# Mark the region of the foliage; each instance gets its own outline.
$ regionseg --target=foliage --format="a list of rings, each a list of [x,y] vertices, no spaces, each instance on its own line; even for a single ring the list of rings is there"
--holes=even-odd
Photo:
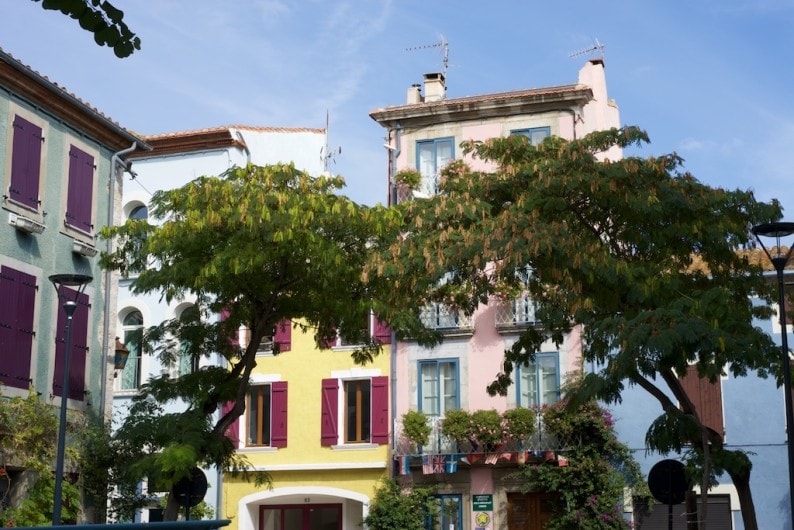
[[[428,416],[422,411],[410,410],[402,415],[402,431],[406,438],[417,445],[427,445],[432,428],[428,421]]]
[[[523,407],[519,407],[508,410],[503,413],[505,434],[510,438],[517,440],[525,440],[531,436],[537,430],[537,417],[534,409]]]
[[[418,189],[421,183],[422,177],[421,173],[415,169],[409,168],[398,170],[394,177],[396,182],[401,184],[412,190]]]
[[[140,50],[141,44],[140,38],[133,33],[123,20],[124,12],[116,8],[107,0],[41,0],[43,8],[47,10],[57,10],[73,19],[77,20],[81,28],[94,34],[94,41],[101,46],[107,46],[113,49],[115,55],[120,58],[128,57],[136,50]]]
[[[234,167],[219,177],[201,177],[177,189],[156,192],[150,202],[149,220],[130,220],[121,226],[103,228],[102,236],[116,240],[115,252],[101,256],[103,266],[134,277],[131,288],[135,294],[158,293],[168,302],[192,295],[199,310],[148,328],[143,336],[144,348],[158,356],[163,364],[170,364],[186,353],[194,359],[219,352],[227,367],[206,367],[175,379],[164,376],[151,379],[133,400],[130,413],[118,431],[118,439],[128,441],[127,452],[145,451],[132,459],[131,473],[171,483],[185,476],[193,466],[211,466],[245,472],[245,460],[237,456],[225,432],[243,412],[250,376],[256,364],[256,349],[264,337],[270,336],[278,323],[286,320],[301,330],[313,333],[318,347],[327,348],[327,338],[338,334],[361,346],[353,352],[354,361],[365,364],[381,351],[381,345],[358,325],[374,311],[380,318],[385,308],[377,296],[390,286],[377,277],[365,284],[361,275],[369,253],[383,251],[384,242],[393,236],[397,218],[382,206],[367,208],[335,193],[345,184],[341,177],[313,177],[289,164],[267,166]],[[241,346],[230,339],[242,325],[250,329],[250,342]],[[184,402],[184,411],[166,414],[163,404]],[[223,412],[216,422],[212,416],[223,407]]]
[[[626,384],[639,386],[655,397],[666,415],[681,407],[696,423],[699,436],[673,431],[668,435],[705,452],[726,451],[719,436],[704,426],[678,378],[693,363],[700,377],[713,382],[728,371],[739,377],[754,369],[760,376],[783,374],[778,348],[767,334],[753,325],[754,317],[769,318],[769,305],[752,303],[756,295],[769,302],[770,289],[757,266],[751,264],[741,249],[752,241],[747,227],[781,218],[780,204],[758,202],[750,191],[711,188],[680,169],[682,161],[676,154],[606,160],[602,154],[649,142],[647,134],[634,127],[594,132],[572,142],[554,136],[535,146],[516,136],[463,143],[463,152],[494,168],[493,172],[473,171],[461,159],[446,167],[437,196],[400,203],[403,236],[371,263],[369,272],[392,280],[391,303],[419,306],[430,301],[447,304],[467,314],[506,292],[526,290],[535,302],[538,325],[526,329],[505,355],[502,371],[488,388],[491,393],[505,393],[510,385],[514,365],[528,362],[549,339],[559,345],[572,329],[583,329],[584,360],[596,367],[578,390],[580,400],[596,397],[610,403],[619,401]],[[531,269],[525,286],[516,271]],[[733,483],[750,478],[732,475]],[[711,475],[707,458],[704,475]]]
[[[428,488],[415,487],[404,492],[396,480],[386,478],[380,484],[370,507],[369,513],[362,523],[372,530],[424,530],[427,517],[436,517],[438,508],[433,497],[434,489]]]
[[[623,519],[622,510],[624,487],[631,487],[635,495],[650,501],[650,495],[637,463],[633,460],[631,450],[616,440],[612,419],[608,412],[591,400],[578,406],[563,402],[543,409],[544,425],[552,434],[561,438],[569,438],[575,432],[581,443],[569,445],[564,454],[567,461],[567,466],[556,466],[549,463],[524,466],[517,476],[526,480],[524,487],[526,491],[542,491],[556,495],[559,501],[552,520],[546,526],[550,529],[582,528],[610,530],[629,527],[629,523]]]
[[[477,410],[471,413],[470,418],[470,436],[476,443],[488,448],[492,448],[504,441],[504,433],[502,423],[502,417],[500,413],[493,409],[486,410]]]
[[[54,490],[54,480],[52,465],[56,455],[58,420],[55,409],[41,399],[32,386],[27,396],[8,398],[0,396],[0,461],[4,462],[3,474],[7,480],[11,481],[11,476],[8,472],[12,467],[29,475],[32,479],[19,506],[0,507],[0,524],[18,526],[36,526],[49,523],[52,519]],[[62,485],[62,518],[64,522],[75,522],[80,511],[80,490],[65,479]],[[70,413],[66,429],[67,439],[78,436],[86,427],[83,417]],[[65,470],[79,471],[74,465],[79,461],[77,448],[67,444]],[[9,487],[15,487],[13,483],[9,482]]]
[[[467,441],[471,435],[471,417],[468,411],[460,409],[454,409],[446,412],[441,424],[441,434],[457,442]]]

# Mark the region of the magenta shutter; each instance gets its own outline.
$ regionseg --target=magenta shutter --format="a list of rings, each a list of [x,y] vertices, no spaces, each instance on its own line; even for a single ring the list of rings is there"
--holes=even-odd
[[[237,417],[226,430],[226,437],[229,438],[235,448],[239,448],[239,417]],[[234,401],[226,401],[222,406],[222,415],[224,415],[230,411],[234,407],[235,403]]]
[[[41,128],[19,116],[15,116],[13,124],[13,136],[11,178],[9,193],[10,198],[35,210],[39,210],[39,186],[42,142],[43,138]]]
[[[321,430],[321,445],[326,446],[337,445],[339,436],[337,424],[338,412],[338,379],[322,379]]]
[[[30,384],[30,369],[32,342],[35,333],[32,328],[37,287],[35,277],[3,265],[0,269],[0,322],[0,382],[12,387],[27,389]]]
[[[86,360],[89,348],[87,343],[88,331],[88,315],[90,306],[88,296],[83,293],[77,298],[77,307],[73,316],[71,331],[71,341],[72,345],[70,357],[69,380],[69,388],[68,399],[82,401],[85,396],[85,380]],[[53,394],[57,396],[63,396],[63,373],[65,362],[65,356],[66,324],[67,318],[63,309],[59,303],[58,314],[58,324],[56,330],[56,354],[53,378]],[[61,291],[70,299],[74,299],[75,291],[62,286]]]
[[[291,350],[291,335],[292,327],[290,319],[284,319],[276,325],[273,339],[274,345],[274,350],[279,353],[289,351]]]
[[[238,330],[234,330],[230,339],[230,344],[235,348],[239,348],[239,337],[237,331]],[[228,309],[222,309],[220,315],[220,321],[222,322],[228,319],[230,313]]]
[[[384,345],[391,344],[391,330],[389,326],[381,321],[376,317],[375,320],[373,334],[373,339],[377,342]]]
[[[283,448],[287,446],[287,424],[288,418],[287,409],[288,405],[287,392],[287,381],[279,381],[271,383],[271,419],[272,423],[271,430],[271,447]]]
[[[387,444],[389,436],[389,408],[388,379],[387,375],[386,376],[373,377],[371,382],[372,386],[372,413],[372,443],[383,444]]]
[[[69,154],[69,173],[66,218],[67,224],[81,231],[88,233],[93,233],[92,214],[94,167],[94,161],[92,156],[72,145]]]

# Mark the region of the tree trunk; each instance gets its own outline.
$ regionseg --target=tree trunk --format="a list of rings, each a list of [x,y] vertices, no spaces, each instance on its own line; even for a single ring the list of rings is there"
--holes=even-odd
[[[164,521],[176,521],[179,515],[179,511],[181,507],[177,501],[175,495],[169,493],[167,502],[166,507],[164,511],[163,518]]]
[[[758,530],[758,526],[756,518],[756,514],[750,486],[750,467],[739,471],[726,469],[736,489],[740,505],[743,524],[745,530]]]

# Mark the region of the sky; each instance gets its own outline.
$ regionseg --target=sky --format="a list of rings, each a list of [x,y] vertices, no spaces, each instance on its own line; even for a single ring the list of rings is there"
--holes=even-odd
[[[148,135],[229,125],[323,128],[329,116],[329,151],[337,153],[329,161],[329,170],[346,178],[345,194],[360,203],[371,205],[385,201],[386,150],[383,145],[386,131],[368,116],[375,109],[405,103],[408,86],[422,81],[423,74],[443,70],[443,47],[434,44],[448,43],[447,96],[451,98],[517,89],[576,83],[579,70],[592,55],[570,55],[603,43],[608,95],[618,104],[622,124],[639,126],[650,134],[651,144],[626,154],[645,157],[675,152],[685,160],[683,169],[710,186],[753,191],[759,200],[779,199],[784,208],[784,219],[794,221],[794,0],[683,0],[581,1],[493,0],[489,2],[428,0],[177,0],[111,0],[125,14],[124,21],[142,39],[142,48],[126,59],[117,59],[109,48],[101,47],[74,21],[31,0],[0,0],[0,48],[58,84],[132,132]]]

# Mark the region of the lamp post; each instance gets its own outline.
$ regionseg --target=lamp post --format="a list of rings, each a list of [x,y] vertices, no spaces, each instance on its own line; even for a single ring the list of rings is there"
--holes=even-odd
[[[778,285],[779,315],[781,330],[781,367],[783,378],[788,459],[789,481],[790,515],[794,530],[794,445],[792,438],[792,429],[794,429],[794,411],[792,407],[791,368],[787,336],[785,298],[784,270],[792,253],[792,245],[784,252],[780,239],[794,234],[794,222],[773,222],[754,226],[751,230],[774,267],[776,272]],[[763,244],[762,237],[774,238],[776,246],[769,249]]]
[[[77,299],[91,280],[91,276],[79,274],[55,274],[48,277],[55,287],[59,299],[63,297],[63,308],[67,317],[63,370],[63,379],[57,444],[56,471],[54,490],[53,526],[61,524],[63,470],[64,466],[67,409],[71,348],[71,327],[74,314],[77,308]],[[62,293],[62,286],[75,289],[74,299],[69,299],[66,293]]]

